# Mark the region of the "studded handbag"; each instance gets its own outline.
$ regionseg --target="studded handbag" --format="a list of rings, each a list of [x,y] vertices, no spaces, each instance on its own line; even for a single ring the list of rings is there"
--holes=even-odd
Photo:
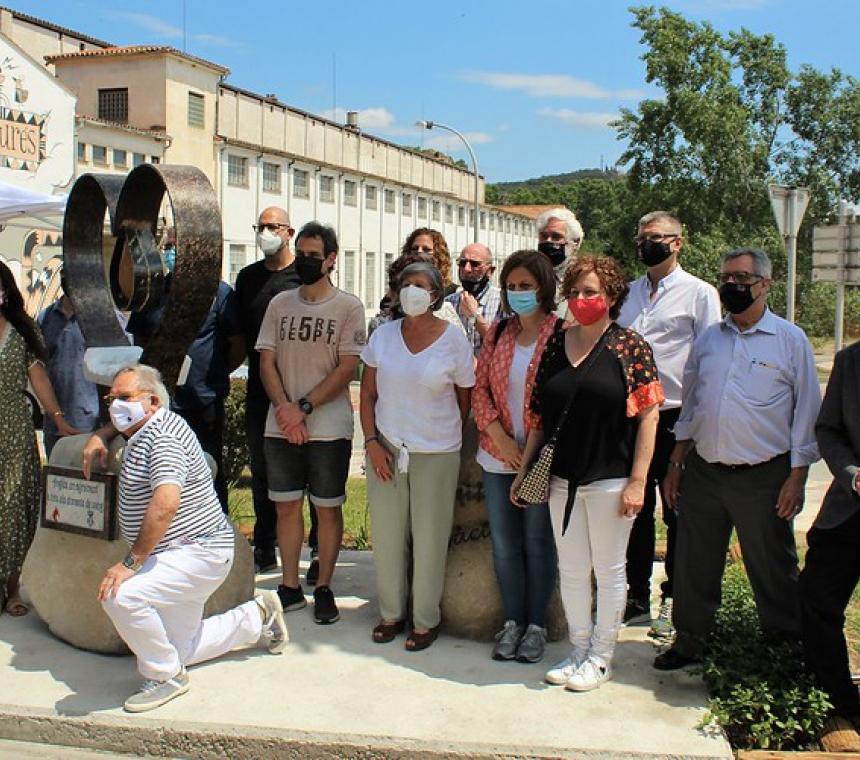
[[[524,504],[534,505],[546,503],[549,498],[549,489],[550,473],[553,462],[558,437],[570,410],[579,388],[588,372],[602,349],[608,330],[601,337],[589,355],[577,378],[577,382],[569,397],[556,425],[548,441],[542,448],[537,458],[533,461],[518,487],[515,496]]]

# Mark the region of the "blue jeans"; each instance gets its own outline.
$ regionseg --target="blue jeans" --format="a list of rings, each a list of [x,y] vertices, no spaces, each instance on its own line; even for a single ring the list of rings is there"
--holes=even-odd
[[[547,607],[555,586],[557,569],[556,552],[547,504],[519,508],[510,502],[509,491],[515,475],[484,472],[483,481],[492,539],[494,564],[506,620],[515,620],[518,625],[533,624],[545,628]]]

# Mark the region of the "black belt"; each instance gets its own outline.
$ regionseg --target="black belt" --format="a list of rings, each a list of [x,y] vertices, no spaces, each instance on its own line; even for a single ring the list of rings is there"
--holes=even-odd
[[[788,452],[778,455],[769,460],[753,464],[746,463],[736,464],[730,464],[719,462],[711,462],[707,463],[722,469],[733,471],[739,471],[748,470],[765,466],[772,463],[789,456]]]

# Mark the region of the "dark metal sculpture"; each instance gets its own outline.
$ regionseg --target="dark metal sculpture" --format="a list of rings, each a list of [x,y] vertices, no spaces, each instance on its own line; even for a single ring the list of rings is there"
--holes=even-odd
[[[140,360],[159,369],[172,392],[188,348],[196,336],[216,295],[221,270],[222,248],[221,218],[214,190],[205,175],[196,167],[142,164],[124,178],[107,175],[84,175],[75,182],[69,197],[64,224],[64,256],[70,292],[88,347],[127,346],[126,336],[115,319],[114,308],[135,311],[165,305],[163,316]],[[166,195],[171,206],[176,237],[176,265],[168,293],[166,271],[156,237],[160,211]],[[111,229],[116,241],[110,264],[109,285],[105,276],[103,230],[106,209],[110,215]]]

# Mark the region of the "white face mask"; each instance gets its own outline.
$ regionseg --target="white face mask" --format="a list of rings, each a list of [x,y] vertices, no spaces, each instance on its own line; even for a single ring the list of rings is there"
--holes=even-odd
[[[419,316],[427,312],[431,305],[432,299],[429,292],[418,286],[410,284],[405,286],[400,290],[399,299],[403,311],[406,315],[413,316]]]
[[[284,241],[281,237],[267,229],[258,233],[256,237],[257,244],[266,256],[272,256],[278,253],[284,245]]]
[[[115,399],[110,403],[109,412],[112,424],[120,432],[124,432],[142,421],[147,415],[143,402],[139,401],[124,401],[120,399]]]

